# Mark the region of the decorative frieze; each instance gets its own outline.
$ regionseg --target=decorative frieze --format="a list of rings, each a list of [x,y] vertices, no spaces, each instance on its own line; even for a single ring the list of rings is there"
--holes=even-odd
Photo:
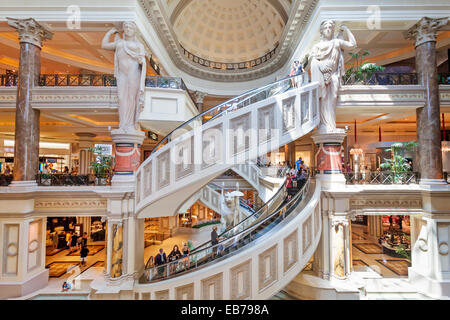
[[[47,208],[54,209],[69,209],[67,208],[74,209],[107,209],[107,199],[65,199],[57,200],[43,199],[39,199],[35,201],[35,209],[43,209]]]
[[[350,199],[350,209],[376,208],[422,208],[422,199],[420,198],[412,199]]]

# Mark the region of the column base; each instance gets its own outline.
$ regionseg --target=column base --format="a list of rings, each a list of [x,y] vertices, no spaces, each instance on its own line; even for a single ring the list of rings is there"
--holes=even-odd
[[[346,185],[346,181],[345,176],[341,173],[338,173],[334,174],[316,174],[315,178],[321,181],[322,190],[332,191],[333,190],[341,191]]]
[[[447,185],[447,182],[443,179],[421,179],[420,178],[419,185]]]
[[[445,297],[450,299],[450,280],[439,280],[428,277],[414,271],[411,266],[408,270],[408,279],[411,285],[415,287],[420,293],[424,294],[433,298],[440,299],[445,298]]]
[[[112,179],[111,182],[111,186],[114,187],[134,187],[134,186],[136,182],[135,175],[133,174],[129,175],[125,175],[115,174]]]
[[[34,187],[38,186],[36,180],[31,180],[19,181],[15,181],[13,180],[9,186],[9,187],[16,188],[25,188]]]
[[[45,269],[39,273],[31,278],[22,282],[0,282],[0,299],[15,298],[24,296],[34,292],[43,288],[47,286],[49,277],[49,269]]]

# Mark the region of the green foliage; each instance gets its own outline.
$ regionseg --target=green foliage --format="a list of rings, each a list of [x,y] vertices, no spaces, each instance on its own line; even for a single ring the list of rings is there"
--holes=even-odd
[[[409,260],[411,260],[411,252],[406,250],[406,248],[403,244],[399,244],[396,250],[394,251],[398,254],[408,259]]]
[[[391,158],[387,159],[385,158],[383,163],[379,165],[383,170],[387,170],[391,171],[395,173],[402,172],[411,171],[412,169],[407,160],[403,155],[404,151],[411,151],[418,146],[418,142],[414,141],[409,141],[411,142],[397,143],[393,144],[390,148],[384,150],[391,152]]]
[[[104,177],[112,174],[112,170],[114,166],[114,157],[110,155],[104,153],[101,147],[91,148],[93,147],[86,149],[91,152],[96,156],[96,160],[92,162],[91,163],[89,167],[93,169],[94,173],[98,176],[100,176]]]
[[[209,225],[220,224],[220,221],[209,221],[204,223],[198,224],[192,227],[193,228],[199,229],[201,228]]]
[[[364,58],[368,56],[371,53],[367,50],[365,50],[361,53],[349,53],[352,57],[354,61],[351,67],[346,70],[345,76],[346,82],[350,80],[354,83],[360,83],[365,84],[369,82],[374,74],[378,72],[384,71],[384,67],[376,65],[375,63],[371,63],[367,61],[363,62]]]

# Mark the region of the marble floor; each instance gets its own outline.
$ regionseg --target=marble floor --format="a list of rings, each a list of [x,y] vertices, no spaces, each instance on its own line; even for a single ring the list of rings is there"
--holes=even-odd
[[[370,240],[365,226],[353,225],[352,223],[352,258],[354,271],[361,274],[362,276],[372,278],[407,278],[408,273],[409,259],[394,257],[383,253],[382,248],[376,241]]]

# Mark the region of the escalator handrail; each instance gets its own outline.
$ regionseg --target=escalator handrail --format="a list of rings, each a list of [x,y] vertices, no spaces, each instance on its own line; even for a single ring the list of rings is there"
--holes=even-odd
[[[214,246],[210,246],[201,250],[194,251],[189,254],[191,255],[195,254],[201,251],[211,250],[215,248],[219,248],[219,246],[223,246],[225,242],[230,242],[232,239],[234,244],[236,238],[241,239],[245,232],[246,234],[250,233],[263,224],[278,214],[282,213],[284,211],[286,213],[288,209],[291,210],[293,208],[292,205],[302,197],[301,201],[305,200],[304,194],[309,191],[309,188],[311,180],[310,176],[308,176],[306,182],[298,192],[288,202],[284,203],[282,207],[277,209],[271,214],[262,220],[254,224],[231,237],[227,239],[220,241]],[[173,261],[168,263],[156,266],[154,268],[168,268]],[[280,189],[286,189],[285,183]],[[189,271],[193,271],[193,269],[189,269]],[[180,272],[179,275],[185,272]],[[178,260],[182,260],[182,258]]]
[[[218,236],[219,238],[224,236],[224,234],[228,233],[235,229],[239,227],[250,219],[254,217],[258,218],[260,215],[260,211],[262,211],[266,208],[268,207],[268,203],[272,202],[273,200],[277,198],[284,189],[283,186],[287,185],[286,184],[286,178],[283,182],[282,187],[279,188],[279,189],[267,202],[256,211],[241,221],[236,225],[229,229],[224,231],[219,235]],[[199,249],[211,243],[211,240],[208,241],[200,245],[194,249],[193,253],[197,252],[198,250]]]
[[[298,78],[302,77],[304,82],[307,78],[307,73],[301,73],[301,74],[289,77],[286,77],[282,79],[269,84],[265,86],[254,89],[249,90],[224,102],[197,115],[177,127],[164,137],[154,148],[151,153],[156,152],[162,145],[166,141],[172,136],[174,132],[187,125],[197,119],[202,119],[202,117],[219,109],[223,107],[228,104],[232,104],[230,106],[208,120],[208,121],[213,119],[224,112],[235,106],[232,102],[250,94],[254,93],[252,96],[269,88],[270,87],[294,78]]]

